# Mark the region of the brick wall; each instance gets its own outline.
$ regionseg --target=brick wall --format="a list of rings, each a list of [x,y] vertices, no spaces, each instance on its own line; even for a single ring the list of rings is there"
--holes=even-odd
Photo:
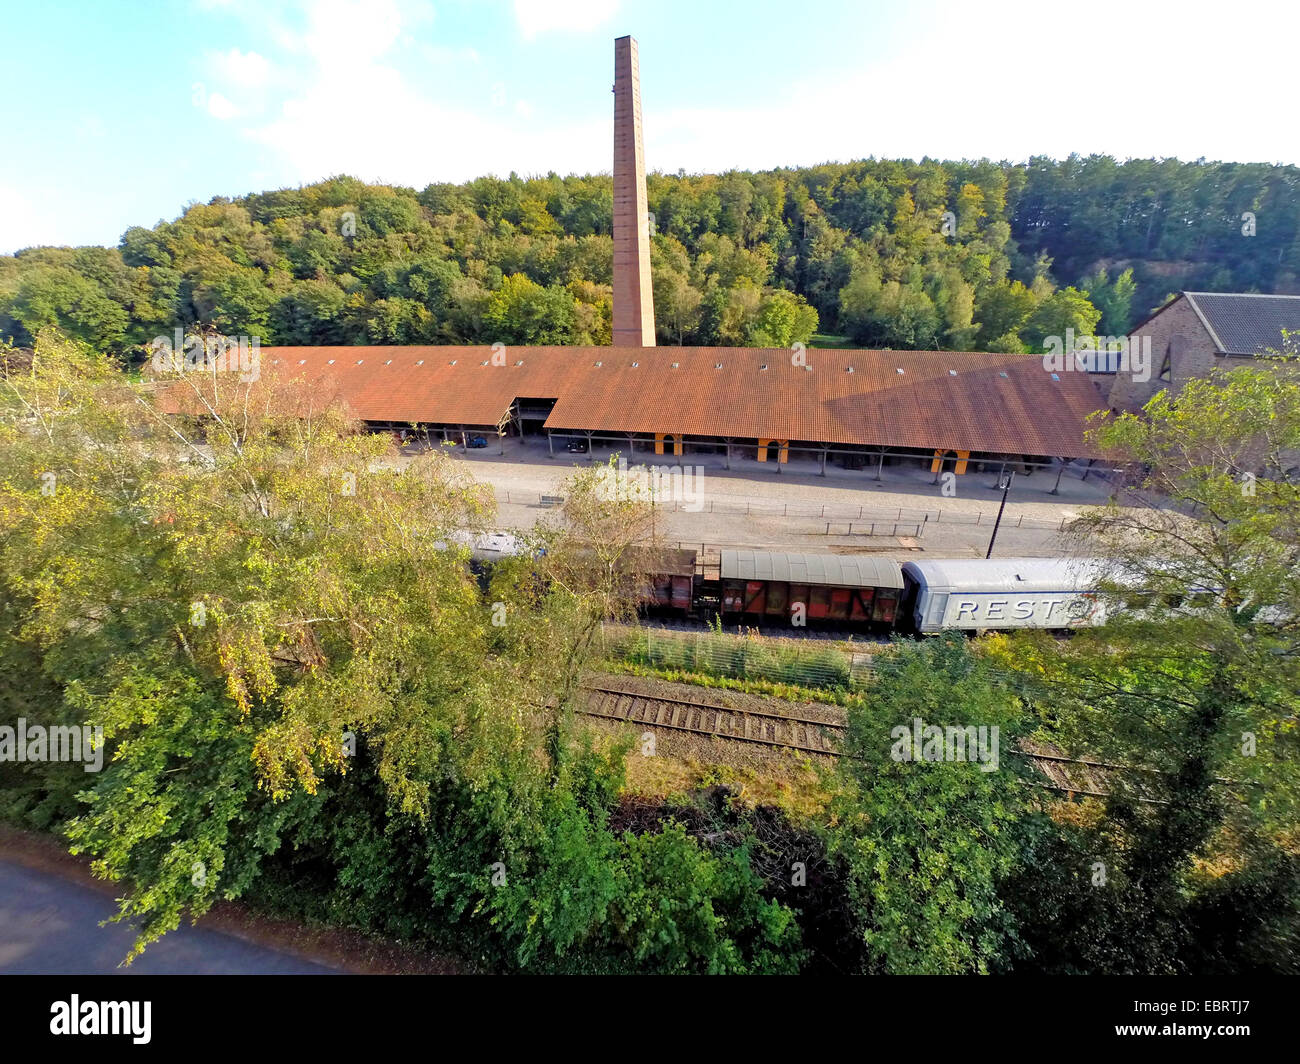
[[[1215,345],[1200,318],[1187,300],[1181,297],[1165,309],[1147,321],[1134,335],[1145,348],[1145,338],[1150,337],[1151,358],[1150,379],[1144,382],[1136,381],[1131,370],[1121,369],[1116,375],[1109,394],[1108,404],[1115,409],[1137,411],[1161,389],[1168,388],[1176,392],[1184,382],[1194,377],[1207,376],[1215,364]],[[1171,359],[1169,376],[1161,380],[1161,371],[1167,353]]]

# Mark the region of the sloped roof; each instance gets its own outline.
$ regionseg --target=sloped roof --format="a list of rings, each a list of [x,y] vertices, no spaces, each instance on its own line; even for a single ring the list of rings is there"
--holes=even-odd
[[[1283,344],[1282,329],[1300,334],[1300,296],[1226,293],[1184,292],[1185,296],[1209,331],[1217,349],[1225,354],[1252,355],[1281,351]]]
[[[1099,394],[1085,372],[1048,373],[1041,356],[956,352],[880,351],[824,349],[807,351],[808,368],[792,365],[789,349],[664,348],[622,350],[598,372],[586,375],[582,388],[561,395],[546,425],[557,428],[600,427],[611,431],[660,432],[904,447],[939,448],[1076,457],[1091,455],[1083,439],[1083,418],[1101,406]]]
[[[557,400],[545,425],[554,429],[683,434],[1080,457],[1096,454],[1083,440],[1084,418],[1102,405],[1087,373],[1046,371],[1041,356],[987,353],[813,349],[806,353],[807,367],[793,364],[790,349],[715,348],[507,347],[494,365],[491,346],[367,347],[268,347],[261,350],[263,372],[280,372],[335,386],[361,420],[495,425],[516,397]]]
[[[900,589],[904,586],[900,564],[888,558],[789,553],[777,553],[742,550],[721,550],[720,575],[722,579],[757,580],[770,580],[789,583],[843,587],[879,587]]]
[[[516,397],[555,398],[579,383],[583,348],[539,347],[505,349],[505,365],[492,365],[494,350],[488,346],[334,346],[326,347],[266,347],[261,350],[263,373],[269,369],[314,381],[332,379],[358,418],[369,421],[416,422],[475,425],[495,425]]]

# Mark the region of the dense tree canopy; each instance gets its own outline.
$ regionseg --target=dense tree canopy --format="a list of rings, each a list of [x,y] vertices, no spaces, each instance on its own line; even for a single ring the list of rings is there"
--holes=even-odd
[[[1023,164],[876,160],[754,173],[649,176],[657,331],[660,342],[766,346],[809,341],[815,331],[848,335],[855,343],[902,348],[1023,350],[1070,326],[1119,335],[1175,290],[1295,291],[1300,283],[1300,173],[1292,166],[1114,159],[1096,156]],[[433,184],[421,190],[368,185],[349,177],[189,207],[176,221],[128,229],[117,248],[34,248],[0,259],[0,337],[26,346],[47,325],[116,353],[135,353],[154,335],[198,323],[276,343],[608,343],[612,252],[612,188],[608,176],[482,177],[461,185]]]
[[[668,821],[638,833],[610,827],[626,746],[598,752],[568,712],[601,619],[634,603],[637,568],[621,564],[647,519],[647,503],[601,496],[596,469],[577,474],[558,517],[538,534],[548,553],[498,578],[486,599],[452,533],[482,525],[491,499],[439,450],[395,470],[391,437],[358,432],[334,397],[283,381],[236,382],[192,373],[178,386],[204,418],[166,415],[114,362],[46,333],[31,356],[0,347],[0,710],[43,727],[101,727],[102,772],[59,761],[0,762],[0,818],[56,831],[104,877],[121,883],[121,914],[138,924],[137,950],[220,899],[249,898],[386,934],[454,944],[464,957],[497,968],[719,972],[792,971],[800,964],[799,926],[754,871],[742,845],[710,849]]]

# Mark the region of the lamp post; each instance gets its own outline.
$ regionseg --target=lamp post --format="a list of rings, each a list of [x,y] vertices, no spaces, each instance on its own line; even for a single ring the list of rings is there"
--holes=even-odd
[[[986,561],[991,555],[1000,523],[1005,507],[1010,486],[1014,478],[1014,471],[1003,471],[998,486],[1003,490],[1002,499],[992,532],[986,556]]]

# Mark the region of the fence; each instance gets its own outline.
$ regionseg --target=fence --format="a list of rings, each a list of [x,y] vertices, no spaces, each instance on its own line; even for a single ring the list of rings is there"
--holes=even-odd
[[[850,653],[833,647],[786,643],[745,635],[717,632],[677,632],[650,627],[606,626],[603,636],[607,655],[632,664],[733,679],[766,681],[806,687],[850,689],[863,683],[870,669],[870,655]]]
[[[728,499],[717,498],[697,503],[684,503],[680,500],[665,500],[655,504],[662,510],[741,515],[795,517],[827,519],[825,535],[859,534],[887,536],[922,536],[928,524],[960,524],[979,525],[992,524],[997,511],[894,508],[887,510],[874,510],[864,507],[769,502],[732,497]],[[1049,519],[1030,516],[1003,514],[1002,527],[1050,529],[1062,532],[1074,518],[1068,517]],[[496,490],[497,501],[512,504],[547,507],[555,505],[557,497],[529,491]],[[835,525],[848,522],[845,532],[834,531]]]

